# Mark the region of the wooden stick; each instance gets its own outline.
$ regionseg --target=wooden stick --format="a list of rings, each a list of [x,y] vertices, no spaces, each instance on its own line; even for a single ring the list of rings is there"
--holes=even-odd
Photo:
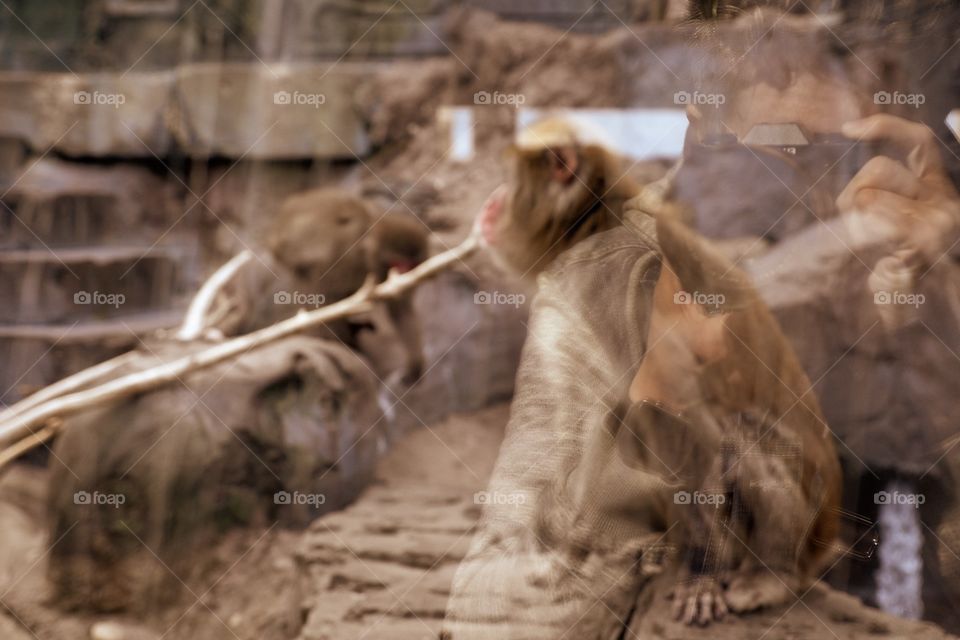
[[[101,378],[118,369],[129,362],[136,360],[135,352],[127,352],[62,379],[37,391],[20,401],[0,412],[0,425],[29,409],[39,405],[54,398],[79,389],[84,386]]]
[[[234,276],[243,266],[252,260],[254,254],[249,250],[244,250],[214,272],[212,276],[206,280],[189,305],[185,318],[177,334],[177,338],[182,341],[191,341],[200,337],[209,314],[210,309],[217,294]]]
[[[460,245],[430,258],[411,271],[401,274],[392,271],[385,282],[375,286],[370,279],[363,287],[348,298],[312,311],[302,311],[292,318],[163,364],[123,376],[95,387],[56,397],[23,410],[11,406],[12,418],[0,422],[0,456],[5,455],[10,447],[34,434],[34,429],[54,418],[62,417],[118,399],[153,389],[176,380],[189,373],[211,366],[255,348],[332,320],[370,311],[372,302],[397,296],[473,253],[480,244],[480,236],[475,230]],[[43,441],[35,439],[34,446]]]
[[[176,336],[179,341],[190,341],[200,338],[211,307],[217,294],[235,275],[241,268],[254,258],[252,251],[244,250],[220,267],[206,280],[192,300]],[[79,389],[87,384],[107,375],[122,366],[138,359],[136,353],[128,352],[67,377],[36,392],[0,412],[0,424],[25,411],[51,399]]]
[[[253,259],[252,251],[244,250],[220,267],[206,280],[192,300],[176,336],[179,341],[190,341],[200,338],[210,309],[217,294],[235,275],[241,268]],[[122,366],[138,359],[136,353],[128,352],[99,364],[88,368],[45,387],[0,412],[0,425],[27,410],[54,398],[79,389],[94,381],[107,375]]]
[[[22,439],[16,442],[2,451],[0,451],[0,470],[21,455],[47,441],[59,432],[63,425],[63,421],[57,418],[55,418],[46,425]]]

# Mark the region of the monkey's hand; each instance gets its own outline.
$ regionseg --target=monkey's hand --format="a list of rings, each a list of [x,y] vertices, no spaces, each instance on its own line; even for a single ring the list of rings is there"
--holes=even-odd
[[[680,621],[688,625],[698,624],[704,627],[713,621],[721,621],[729,610],[720,583],[713,575],[701,575],[692,575],[678,582],[670,595],[673,601],[672,613],[675,620]]]

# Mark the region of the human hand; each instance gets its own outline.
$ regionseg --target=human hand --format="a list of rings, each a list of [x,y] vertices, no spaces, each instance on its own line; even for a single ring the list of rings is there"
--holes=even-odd
[[[936,137],[926,125],[888,114],[880,114],[846,123],[842,129],[843,135],[862,141],[884,141],[902,149],[907,159],[903,162],[884,156],[874,157],[858,172],[837,198],[837,208],[843,213],[856,211],[864,214],[877,216],[892,227],[895,237],[902,248],[919,252],[929,262],[934,262],[955,243],[960,233],[960,196],[946,172]]]

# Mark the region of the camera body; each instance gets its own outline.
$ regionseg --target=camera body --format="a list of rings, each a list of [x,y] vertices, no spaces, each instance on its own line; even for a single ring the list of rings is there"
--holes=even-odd
[[[871,158],[882,155],[899,159],[902,153],[890,144],[872,141],[860,141],[848,138],[840,133],[811,133],[797,123],[762,123],[755,125],[742,139],[731,133],[717,134],[705,137],[701,142],[692,144],[694,153],[736,153],[756,161],[779,165],[773,173],[780,173],[779,167],[784,164],[793,170],[805,172],[818,181],[829,174],[835,183],[845,185]]]

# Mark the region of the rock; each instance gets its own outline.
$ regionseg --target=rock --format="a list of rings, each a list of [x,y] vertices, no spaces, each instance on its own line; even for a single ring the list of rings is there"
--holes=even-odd
[[[366,155],[369,145],[354,97],[366,70],[345,63],[333,67],[256,64],[192,64],[161,72],[74,74],[8,72],[0,74],[0,137],[19,140],[38,153],[52,148],[64,154],[81,157],[165,158],[175,150],[200,159],[215,156],[257,159],[347,158]]]
[[[467,411],[484,407],[511,397],[513,390],[515,373],[526,331],[523,322],[528,312],[528,295],[517,299],[519,304],[481,304],[475,296],[481,291],[519,294],[515,290],[489,279],[477,284],[471,276],[459,271],[452,271],[441,275],[420,287],[416,293],[415,304],[426,338],[425,348],[428,371],[424,378],[399,400],[389,392],[383,396],[388,405],[395,405],[397,431],[401,432],[441,419],[453,411]]]
[[[817,393],[831,429],[845,444],[838,449],[841,455],[876,470],[893,469],[903,473],[925,474],[939,458],[938,444],[955,432],[953,386],[960,377],[960,359],[944,346],[960,344],[960,324],[949,299],[956,294],[960,267],[948,259],[929,271],[917,285],[916,322],[892,332],[885,329],[873,295],[866,282],[876,262],[891,253],[883,237],[864,237],[850,221],[838,218],[823,224],[815,224],[781,241],[760,257],[746,260],[745,265],[793,345]]]
[[[49,502],[50,528],[60,540],[51,555],[50,574],[62,605],[79,605],[99,610],[151,607],[179,593],[181,584],[171,573],[187,578],[216,560],[205,553],[208,545],[236,526],[272,521],[295,527],[351,502],[371,479],[377,456],[376,447],[383,425],[375,399],[376,379],[355,354],[339,344],[314,338],[291,337],[239,356],[235,360],[187,375],[179,386],[166,387],[76,416],[57,442]],[[204,345],[163,343],[150,345],[133,370],[181,356]]]
[[[451,3],[447,0],[410,0],[402,4],[396,4],[386,0],[350,0],[334,3],[305,3],[286,0],[284,10],[276,9],[281,15],[273,37],[260,40],[266,50],[281,59],[353,59],[377,56],[421,56],[445,54],[443,12]],[[273,0],[278,6],[281,0]]]
[[[654,640],[729,640],[765,637],[795,640],[810,640],[828,637],[846,640],[873,638],[884,638],[902,640],[943,640],[955,638],[933,624],[898,618],[863,605],[858,599],[820,584],[798,594],[787,604],[739,616],[728,615],[724,621],[705,627],[687,626],[672,619],[670,602],[666,600],[674,576],[666,574],[647,588],[647,596],[641,596],[643,614],[631,630],[639,637]]]
[[[67,155],[84,156],[123,156],[137,158],[152,158],[156,155],[163,156],[169,152],[171,139],[164,118],[173,87],[173,73],[167,72],[128,75],[101,73],[76,76],[71,73],[0,73],[0,135],[21,140],[35,151],[40,152],[53,148]]]
[[[83,75],[79,78],[69,75],[54,76],[42,84],[41,111],[38,115],[43,138],[50,143],[41,147],[54,146],[66,155],[99,157],[110,156],[124,156],[138,158],[164,157],[170,152],[172,138],[165,122],[166,116],[165,108],[170,102],[173,76],[169,71],[156,73],[98,74]]]
[[[176,74],[175,105],[178,117],[174,132],[179,147],[192,157],[247,157],[251,159],[352,158],[365,155],[368,150],[368,142],[354,102],[354,94],[362,77],[359,68],[344,63],[333,67],[273,65],[204,64],[179,67]]]

